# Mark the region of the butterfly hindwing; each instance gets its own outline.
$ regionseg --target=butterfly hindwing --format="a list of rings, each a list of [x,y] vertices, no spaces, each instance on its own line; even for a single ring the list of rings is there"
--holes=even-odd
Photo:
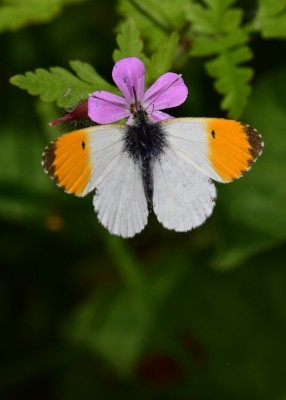
[[[147,223],[148,213],[147,201],[145,195],[142,180],[140,168],[125,151],[122,151],[119,156],[114,159],[112,167],[101,182],[97,185],[97,189],[93,203],[99,219],[102,224],[113,234],[121,236],[125,238],[132,237],[143,229]]]
[[[236,121],[217,118],[177,118],[160,122],[168,137],[169,143],[179,157],[213,179],[220,182],[229,182],[242,176],[244,172],[248,170],[262,152],[263,144],[262,139],[256,130],[249,126]]]
[[[172,148],[168,148],[154,164],[154,181],[153,208],[158,220],[162,223],[164,227],[178,231],[188,231],[202,224],[212,212],[215,202],[216,194],[216,190],[214,185],[208,177],[178,156]]]

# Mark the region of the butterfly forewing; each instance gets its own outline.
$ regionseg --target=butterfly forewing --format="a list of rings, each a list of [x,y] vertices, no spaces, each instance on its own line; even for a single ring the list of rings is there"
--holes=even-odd
[[[167,134],[169,143],[179,157],[213,179],[220,182],[229,182],[240,177],[244,172],[248,170],[261,153],[263,146],[262,138],[255,129],[236,121],[216,118],[179,118],[177,119],[172,119],[161,122],[163,128]]]
[[[123,127],[119,125],[109,125],[107,126],[99,126],[82,129],[63,135],[48,145],[43,154],[43,159],[42,163],[46,172],[55,180],[55,182],[67,192],[80,196],[84,196],[96,187],[97,182],[103,179],[105,173],[112,161],[118,154],[121,150],[122,144],[122,133]]]

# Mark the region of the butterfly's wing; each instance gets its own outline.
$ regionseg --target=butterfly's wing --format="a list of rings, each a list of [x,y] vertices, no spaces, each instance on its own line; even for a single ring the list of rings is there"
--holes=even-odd
[[[98,183],[93,203],[99,219],[102,224],[113,234],[121,236],[125,238],[132,237],[143,229],[147,223],[148,213],[148,209],[142,181],[141,172],[137,164],[129,157],[127,152],[122,151],[118,157],[114,160],[111,173],[106,174],[104,180]]]
[[[181,232],[190,230],[202,224],[211,213],[215,204],[216,192],[215,186],[209,178],[177,155],[173,148],[169,147],[154,164],[154,174],[153,209],[158,219],[166,228]]]
[[[202,118],[180,118],[161,121],[160,124],[166,135],[168,146],[154,165],[154,184],[153,207],[159,221],[167,228],[179,231],[188,231],[202,224],[212,212],[215,203],[216,191],[211,179],[221,182],[229,182],[239,177],[248,169],[261,153],[263,146],[261,136],[253,129],[236,121],[220,119]]]
[[[142,230],[147,223],[148,211],[144,190],[139,168],[124,150],[123,136],[126,128],[121,125],[99,125],[99,126],[78,130],[64,135],[52,142],[45,150],[43,156],[43,165],[46,172],[67,192],[80,196],[84,196],[95,188],[94,204],[95,210],[101,223],[113,234],[125,237],[131,237]]]
[[[236,121],[216,118],[178,118],[160,122],[167,135],[169,143],[179,157],[202,172],[204,174],[217,181],[226,183],[238,178],[251,167],[261,153],[263,148],[263,142],[261,137],[257,131],[249,126]]]

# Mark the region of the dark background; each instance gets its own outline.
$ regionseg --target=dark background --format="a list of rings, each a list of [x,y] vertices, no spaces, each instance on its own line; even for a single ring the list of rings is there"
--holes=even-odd
[[[241,121],[256,127],[265,139],[265,150],[260,160],[245,177],[230,185],[218,185],[218,202],[212,217],[200,228],[184,235],[165,230],[152,214],[144,232],[129,240],[113,237],[99,224],[93,211],[91,194],[84,199],[74,198],[58,189],[42,171],[41,154],[48,142],[63,132],[61,127],[49,128],[47,123],[58,116],[56,105],[44,103],[8,83],[11,76],[41,67],[61,66],[68,69],[68,60],[77,59],[91,63],[104,78],[111,82],[112,53],[116,45],[115,27],[119,20],[114,1],[106,0],[89,2],[67,7],[51,23],[32,26],[13,32],[3,32],[0,37],[1,58],[0,67],[1,90],[0,171],[0,399],[173,399],[186,400],[286,399],[286,245],[286,161],[286,93],[285,40],[263,40],[258,34],[253,36],[252,47],[255,56],[250,65],[254,68],[253,92]],[[185,104],[171,114],[178,116],[226,116],[219,108],[220,96],[214,91],[212,80],[207,76],[201,59],[191,59],[181,72],[191,94]]]

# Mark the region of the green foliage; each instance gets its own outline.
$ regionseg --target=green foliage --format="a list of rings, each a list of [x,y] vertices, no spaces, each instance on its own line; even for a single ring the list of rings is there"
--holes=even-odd
[[[273,38],[286,38],[286,1],[284,0],[279,1],[263,0],[259,0],[259,9],[253,24],[254,28],[261,31],[263,37],[268,39]]]
[[[113,56],[114,61],[117,61],[123,58],[132,56],[137,57],[144,62],[146,69],[146,80],[148,84],[158,78],[162,74],[170,70],[176,54],[179,37],[175,31],[169,36],[164,37],[161,44],[153,53],[150,60],[144,53],[144,44],[139,30],[134,20],[129,18],[119,25],[119,32],[117,36],[117,41],[119,48],[114,51]]]
[[[253,58],[249,44],[251,39],[250,32],[259,29],[264,37],[283,37],[285,26],[285,1],[274,3],[267,0],[260,0],[258,10],[252,22],[243,25],[242,21],[244,13],[242,8],[234,7],[235,0],[205,0],[201,2],[182,0],[176,2],[169,0],[158,2],[151,0],[141,3],[136,0],[120,0],[118,7],[121,14],[128,17],[119,24],[117,39],[118,49],[114,49],[113,56],[114,61],[131,56],[140,58],[146,64],[146,83],[150,84],[160,75],[167,71],[172,69],[174,64],[187,63],[187,57],[212,57],[205,64],[207,73],[214,79],[214,85],[217,92],[223,95],[221,108],[226,111],[229,117],[236,119],[241,115],[247,103],[251,90],[250,83],[254,70],[245,64]],[[72,106],[88,96],[91,91],[98,89],[115,91],[116,90],[105,82],[90,65],[83,63],[81,65],[71,64],[77,76],[59,67],[53,67],[48,71],[38,68],[35,73],[27,72],[25,76],[12,77],[11,82],[46,101],[56,101],[60,107]],[[191,44],[191,51],[187,50]],[[147,55],[151,50],[151,56]],[[54,5],[59,3],[55,0]],[[144,38],[146,42],[144,47]]]
[[[130,375],[135,367],[144,350],[156,322],[160,317],[161,307],[186,275],[186,266],[182,265],[175,269],[170,265],[162,269],[156,276],[148,277],[140,271],[140,264],[128,249],[122,239],[108,236],[107,241],[109,251],[116,263],[125,287],[120,291],[116,288],[108,288],[108,296],[106,291],[90,298],[75,311],[66,329],[66,333],[70,339],[98,354],[114,368],[119,375]]]
[[[235,0],[207,0],[204,5],[193,3],[189,5],[187,16],[191,23],[192,35],[192,43],[191,56],[215,56],[214,59],[206,63],[206,68],[209,75],[215,78],[215,87],[219,93],[224,95],[221,108],[228,111],[228,115],[234,119],[240,116],[246,104],[251,91],[249,82],[253,74],[252,68],[241,66],[241,64],[252,59],[252,54],[247,44],[249,39],[248,35],[241,26],[242,18],[242,9],[230,8]]]
[[[150,60],[148,75],[150,81],[154,81],[156,79],[161,75],[166,72],[171,70],[174,62],[177,51],[179,39],[179,35],[174,31],[170,36],[168,36],[162,40],[161,44],[156,51],[154,51]]]
[[[242,230],[237,231],[233,236],[227,239],[225,246],[228,250],[221,255],[217,261],[217,266],[222,268],[237,265],[246,257],[275,246],[279,243],[286,240],[286,214],[283,210],[286,196],[286,186],[281,184],[286,173],[286,166],[284,160],[285,131],[286,125],[284,105],[286,101],[286,77],[285,70],[281,69],[263,77],[257,85],[256,89],[251,98],[243,118],[262,132],[265,143],[265,148],[258,167],[254,166],[253,171],[230,187],[220,187],[221,199],[228,221],[234,229],[238,222],[242,225]],[[249,242],[251,236],[256,239]]]
[[[165,1],[148,0],[141,2],[137,0],[119,0],[118,5],[118,9],[121,15],[125,17],[132,16],[140,30],[144,38],[147,39],[148,44],[152,51],[156,51],[171,33],[176,30],[180,30],[185,23],[185,17],[184,13],[186,4],[190,1],[186,0],[163,0]]]
[[[118,89],[106,82],[89,63],[78,61],[71,61],[70,65],[76,75],[61,67],[51,67],[49,71],[41,68],[36,69],[35,72],[26,72],[25,75],[17,75],[10,78],[10,82],[15,85],[33,95],[40,96],[41,100],[48,102],[55,102],[59,107],[66,108],[72,107],[81,101],[87,98],[90,93],[96,90],[106,90],[114,93],[118,93]],[[140,33],[133,19],[128,19],[120,25],[117,37],[117,41],[119,48],[114,51],[113,55],[114,61],[127,57],[132,56],[140,58],[145,64],[146,68],[146,80],[148,84],[153,81],[160,75],[170,70],[172,64],[176,53],[178,40],[179,40],[178,34],[174,32],[170,36],[165,38],[161,46],[155,51],[150,59],[143,53],[143,42],[140,36]]]
[[[47,23],[57,16],[65,5],[83,2],[84,0],[24,0],[26,1],[18,0],[2,0],[2,4],[0,8],[0,32],[8,30],[14,31],[30,24]]]
[[[122,23],[119,27],[119,32],[117,36],[117,42],[119,49],[114,50],[113,57],[115,62],[123,58],[132,56],[140,59],[146,64],[149,62],[143,51],[144,44],[141,38],[140,32],[135,23],[133,19],[129,18]]]
[[[87,98],[90,93],[96,90],[108,90],[114,92],[116,89],[99,76],[99,75],[93,67],[87,63],[79,61],[71,61],[70,64],[71,68],[75,71],[76,75],[61,67],[51,67],[49,71],[41,68],[36,69],[35,72],[28,72],[24,75],[17,75],[11,78],[10,82],[22,89],[27,90],[29,94],[40,96],[41,100],[48,102],[56,102],[59,107],[68,108],[75,105],[81,101]]]

